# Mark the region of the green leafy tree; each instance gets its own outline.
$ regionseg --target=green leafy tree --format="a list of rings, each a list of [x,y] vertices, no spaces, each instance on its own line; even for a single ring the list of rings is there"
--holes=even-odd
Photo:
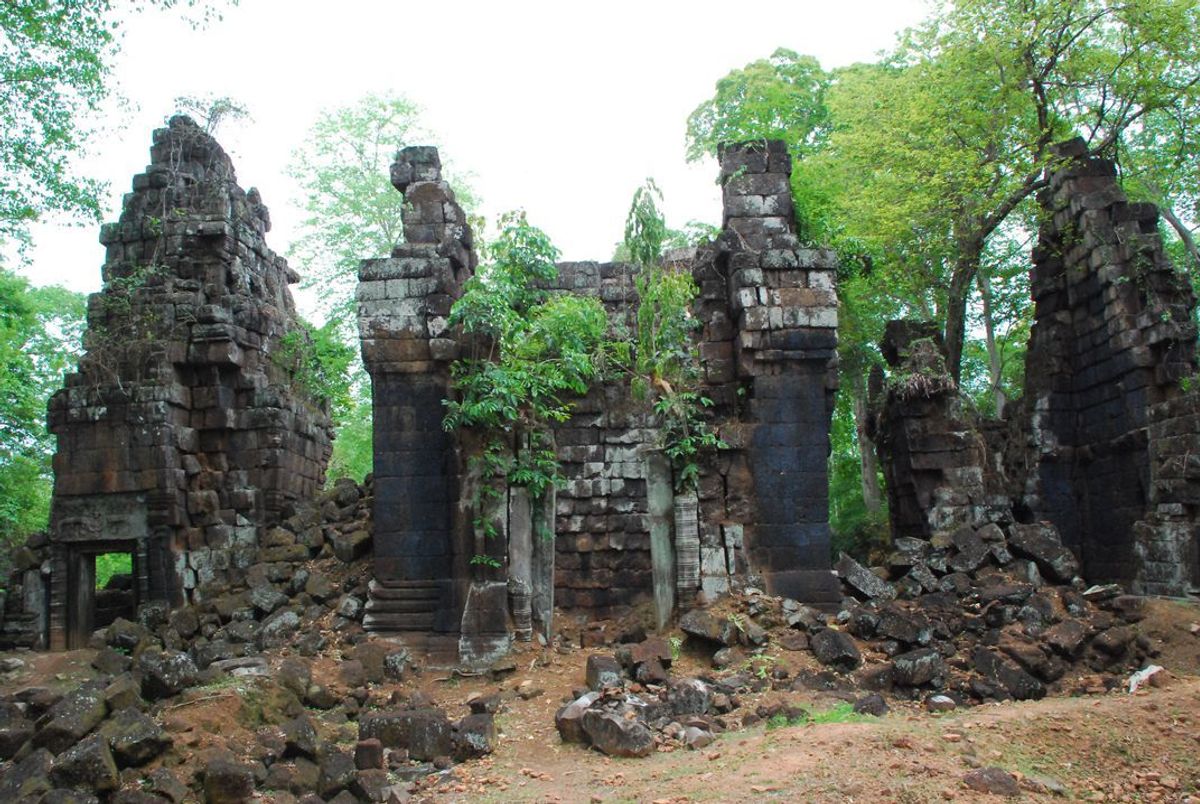
[[[47,525],[52,478],[50,462],[54,451],[53,437],[45,430],[46,406],[49,397],[62,385],[63,375],[78,359],[84,321],[85,306],[83,296],[57,287],[35,288],[20,277],[0,267],[0,387],[0,538],[11,543]]]
[[[396,152],[405,145],[429,143],[433,137],[420,123],[420,108],[403,96],[371,94],[345,106],[322,112],[291,160],[290,176],[298,183],[303,218],[300,237],[290,246],[289,255],[303,269],[305,286],[321,288],[321,304],[330,315],[347,316],[352,306],[358,263],[364,258],[387,255],[403,237],[404,198],[390,183],[388,170]],[[458,201],[468,211],[475,204],[472,192],[461,182],[451,181]]]
[[[401,96],[368,95],[349,105],[321,112],[302,145],[293,155],[290,174],[302,190],[299,205],[305,213],[299,238],[289,247],[289,257],[303,269],[305,287],[321,289],[319,303],[331,329],[348,346],[355,344],[353,296],[360,259],[387,254],[402,237],[403,196],[392,187],[388,179],[390,162],[398,148],[429,137],[419,123],[419,108]],[[360,363],[354,361],[345,377],[346,385],[337,395],[347,403],[333,408],[336,437],[328,475],[331,480],[342,476],[359,480],[372,469],[372,410],[369,381]]]
[[[691,335],[698,325],[689,310],[699,291],[689,271],[663,265],[663,249],[673,236],[660,212],[661,192],[651,178],[635,191],[627,218],[621,250],[636,267],[635,285],[638,293],[636,328],[632,345],[632,385],[635,396],[649,396],[662,427],[662,446],[673,467],[675,484],[681,490],[695,490],[699,475],[699,457],[703,450],[717,449],[721,443],[703,416],[703,410],[713,403],[699,393],[700,365]]]
[[[399,95],[367,95],[352,104],[322,112],[293,157],[290,174],[297,182],[301,192],[299,205],[305,213],[299,238],[289,247],[289,257],[302,269],[305,287],[319,288],[321,309],[346,344],[355,344],[353,297],[360,259],[388,254],[403,237],[404,198],[389,182],[389,169],[396,151],[408,144],[427,143],[433,138],[420,123],[418,106]],[[369,382],[360,362],[353,363],[347,376],[349,405],[334,408],[336,438],[328,478],[351,477],[359,481],[372,467],[372,411]],[[458,201],[469,210],[475,202],[472,193],[462,182],[451,181]]]
[[[988,250],[1014,218],[1033,214],[1024,208],[1043,185],[1055,142],[1079,133],[1095,152],[1118,157],[1138,148],[1138,133],[1167,111],[1193,129],[1199,109],[1200,53],[1193,32],[1200,21],[1196,0],[1142,0],[1120,3],[1103,0],[961,0],[940,5],[930,21],[908,33],[896,53],[885,64],[843,73],[826,98],[837,125],[828,145],[837,161],[861,180],[847,185],[841,215],[888,258],[890,286],[910,277],[944,326],[951,373],[959,378],[967,329],[969,301],[981,275],[988,277]]]
[[[93,116],[112,89],[112,61],[119,48],[122,23],[129,14],[149,9],[185,8],[196,25],[217,17],[220,5],[194,0],[8,0],[0,5],[0,241],[28,243],[28,224],[46,213],[56,213],[98,222],[103,185],[80,172],[77,159],[85,150]]]
[[[801,55],[780,47],[767,59],[760,59],[730,73],[717,82],[715,96],[700,105],[690,114],[687,125],[688,159],[695,160],[706,154],[715,156],[719,145],[758,139],[780,139],[788,143],[794,156],[800,157],[819,148],[828,132],[829,115],[823,99],[831,78],[813,57]]]

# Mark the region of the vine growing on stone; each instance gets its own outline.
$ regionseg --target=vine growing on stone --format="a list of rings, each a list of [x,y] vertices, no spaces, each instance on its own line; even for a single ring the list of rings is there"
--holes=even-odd
[[[653,408],[661,422],[661,445],[672,464],[676,488],[681,491],[696,489],[699,473],[698,459],[703,451],[723,446],[702,412],[713,403],[699,392],[700,366],[690,335],[699,325],[689,311],[698,291],[690,273],[662,265],[663,248],[670,234],[658,205],[662,198],[660,190],[652,179],[635,191],[626,222],[623,249],[637,268],[635,283],[638,295],[632,385],[636,396],[653,398]]]
[[[446,401],[445,429],[471,428],[483,434],[484,446],[474,465],[482,480],[475,496],[476,528],[487,537],[495,533],[482,509],[502,492],[494,485],[502,478],[508,486],[526,487],[532,500],[539,501],[562,479],[551,427],[570,418],[573,397],[583,396],[600,373],[605,361],[607,316],[599,300],[567,294],[551,294],[542,288],[557,276],[555,261],[559,253],[544,232],[528,223],[523,213],[511,213],[501,218],[499,234],[489,249],[490,259],[466,284],[463,295],[452,308],[450,322],[470,338],[466,356],[451,367],[455,397]],[[491,565],[481,556],[472,562]]]

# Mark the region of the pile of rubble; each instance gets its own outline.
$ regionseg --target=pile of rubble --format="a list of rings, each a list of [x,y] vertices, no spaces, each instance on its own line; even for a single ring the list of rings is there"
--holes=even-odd
[[[710,656],[714,671],[695,678],[671,678],[672,642],[657,638],[617,647],[614,655],[589,656],[586,683],[557,713],[556,724],[563,741],[588,745],[613,756],[645,756],[654,751],[707,745],[715,733],[782,716],[789,722],[804,718],[806,712],[785,700],[761,705],[759,693],[829,691],[853,704],[855,712],[880,715],[889,709],[887,700],[920,701],[933,712],[990,700],[1035,699],[1053,692],[1094,692],[1114,688],[1157,651],[1137,629],[1144,599],[1126,595],[1116,585],[1084,588],[1074,556],[1062,546],[1051,526],[1041,523],[963,528],[946,537],[898,539],[886,567],[868,569],[844,554],[836,566],[846,595],[836,612],[824,612],[752,589],[731,597],[731,604],[687,611],[678,623],[687,641],[674,643],[674,653],[699,650]]]
[[[371,550],[371,478],[362,487],[343,479],[311,503],[292,509],[282,525],[269,531],[241,586],[232,589],[221,580],[203,588],[197,602],[170,611],[164,603],[142,604],[135,619],[119,618],[92,636],[94,678],[65,693],[41,686],[25,688],[0,702],[0,801],[111,801],[118,802],[243,801],[260,791],[339,802],[403,800],[411,781],[493,750],[497,739],[493,717],[500,703],[498,695],[471,702],[472,713],[455,722],[419,692],[404,698],[390,691],[417,670],[407,650],[365,634],[361,625],[370,567],[362,558]],[[258,726],[252,747],[219,744],[191,761],[197,750],[189,738],[180,746],[172,723],[174,710],[212,698],[233,683],[246,702],[240,711]],[[358,722],[358,740],[321,740],[319,733],[346,722]],[[313,677],[314,662],[336,656],[337,677],[322,683]],[[0,670],[19,670],[24,661],[16,657]]]

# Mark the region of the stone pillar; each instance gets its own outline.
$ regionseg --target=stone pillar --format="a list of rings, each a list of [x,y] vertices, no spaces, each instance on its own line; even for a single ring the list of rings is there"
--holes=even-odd
[[[972,412],[964,406],[957,384],[946,368],[944,343],[938,326],[931,322],[892,321],[887,324],[880,349],[892,372],[885,384],[879,376],[873,377],[871,431],[878,446],[886,483],[893,536],[929,539],[938,534],[947,536],[961,526],[978,528],[988,523],[1006,524],[1011,521],[1011,500],[986,484],[987,448]]]
[[[836,255],[830,251],[803,247],[796,237],[789,181],[791,160],[782,141],[723,146],[719,153],[724,202],[724,224],[711,267],[698,257],[696,271],[702,294],[698,307],[705,327],[701,352],[715,400],[739,419],[721,432],[740,453],[731,455],[724,475],[725,517],[715,517],[702,481],[701,573],[715,566],[735,575],[738,568],[728,562],[740,552],[742,539],[751,572],[760,576],[769,593],[829,604],[839,598],[838,585],[830,570],[827,464],[833,397],[837,384],[837,300],[835,290]],[[713,304],[723,292],[725,310]]]
[[[392,184],[405,196],[404,228],[405,242],[396,246],[390,258],[365,260],[360,267],[357,296],[362,355],[372,381],[374,411],[375,531],[374,579],[363,625],[369,630],[396,632],[431,632],[455,637],[460,633],[471,571],[468,561],[475,550],[469,513],[462,505],[463,463],[456,434],[447,433],[442,425],[451,362],[459,356],[460,344],[447,324],[451,308],[475,266],[470,227],[449,186],[441,177],[439,154],[431,147],[408,147],[399,152],[391,171]]]

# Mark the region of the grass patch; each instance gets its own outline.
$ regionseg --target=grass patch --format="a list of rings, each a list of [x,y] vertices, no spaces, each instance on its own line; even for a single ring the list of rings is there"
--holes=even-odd
[[[858,723],[874,721],[878,722],[878,718],[853,712],[853,705],[847,702],[839,702],[829,709],[818,712],[813,712],[809,717],[809,721],[814,724],[845,723]]]

